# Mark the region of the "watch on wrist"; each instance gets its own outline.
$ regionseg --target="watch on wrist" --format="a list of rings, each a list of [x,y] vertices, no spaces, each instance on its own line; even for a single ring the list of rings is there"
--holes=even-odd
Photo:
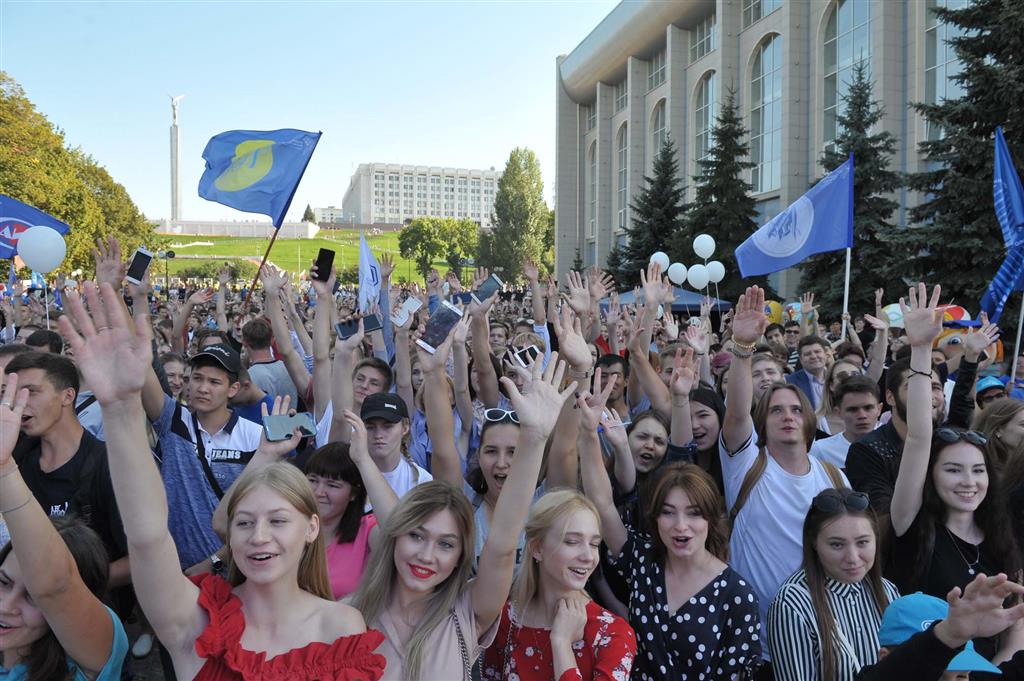
[[[210,556],[210,558],[212,569],[212,573],[219,576],[223,576],[225,570],[224,561],[220,558],[216,552]]]

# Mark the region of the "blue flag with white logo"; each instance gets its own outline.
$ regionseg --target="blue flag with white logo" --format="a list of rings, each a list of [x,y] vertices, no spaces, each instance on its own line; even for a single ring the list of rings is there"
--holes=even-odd
[[[1011,291],[1024,290],[1024,189],[1011,157],[1000,125],[996,130],[995,143],[993,189],[994,208],[1002,230],[1007,255],[983,297],[980,306],[987,314],[992,324],[997,322]]]
[[[20,234],[31,227],[41,225],[49,227],[61,234],[66,234],[70,229],[69,225],[35,208],[7,196],[0,195],[0,258],[8,259],[17,254],[17,241]]]
[[[742,277],[770,274],[796,265],[812,255],[852,247],[853,239],[853,154],[848,160],[828,174],[806,193],[760,228],[736,248],[735,255]]]
[[[206,169],[199,183],[199,195],[203,198],[243,211],[268,215],[276,228],[280,227],[299,183],[322,133],[314,133],[292,129],[270,131],[228,131],[212,137],[203,152]]]
[[[369,311],[371,304],[377,301],[380,295],[381,283],[380,265],[373,254],[363,233],[361,231],[358,270],[359,278],[358,301],[359,310],[364,313]]]

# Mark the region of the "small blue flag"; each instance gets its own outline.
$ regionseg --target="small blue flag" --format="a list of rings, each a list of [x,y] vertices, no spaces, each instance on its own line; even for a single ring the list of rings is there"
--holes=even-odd
[[[369,311],[371,305],[379,299],[381,284],[380,267],[368,244],[363,233],[361,231],[358,270],[359,278],[358,301],[359,310],[364,313]]]
[[[853,241],[853,154],[848,160],[828,174],[806,193],[783,211],[757,230],[736,249],[735,254],[742,276],[747,277],[769,274],[796,265],[812,255],[852,247]]]
[[[43,274],[32,270],[31,275],[31,287],[34,288],[42,289],[46,288],[46,282]]]
[[[264,214],[270,216],[276,229],[280,227],[299,183],[322,133],[314,133],[292,129],[282,129],[271,131],[227,131],[211,138],[202,154],[207,167],[199,183],[199,195],[203,198],[243,211]]]
[[[35,208],[4,195],[0,195],[0,258],[8,259],[17,254],[17,245],[18,235],[33,226],[43,225],[51,228],[62,234],[66,234],[71,226]]]
[[[1007,251],[1007,256],[981,300],[980,308],[988,314],[990,322],[997,323],[1010,292],[1024,290],[1024,189],[1014,166],[1000,125],[996,130],[995,143],[993,188],[994,208],[1001,227]]]

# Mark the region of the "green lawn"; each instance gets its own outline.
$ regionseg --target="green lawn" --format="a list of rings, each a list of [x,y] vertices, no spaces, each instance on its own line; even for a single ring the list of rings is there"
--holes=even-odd
[[[352,268],[358,264],[359,230],[321,230],[319,237],[311,239],[290,239],[280,238],[275,242],[268,261],[294,274],[308,269],[320,248],[329,248],[336,251],[335,266],[338,270]],[[193,266],[205,260],[230,260],[242,258],[252,260],[258,264],[269,242],[269,238],[249,238],[194,236],[170,236],[169,247],[177,256],[168,263],[171,275],[185,267]],[[390,253],[396,260],[395,278],[419,280],[413,262],[400,257],[397,232],[387,232],[380,235],[368,235],[367,240],[374,254],[379,258],[382,253]],[[445,261],[436,261],[435,265],[443,274],[447,268]],[[204,256],[199,258],[181,256]],[[330,238],[320,238],[327,234]]]

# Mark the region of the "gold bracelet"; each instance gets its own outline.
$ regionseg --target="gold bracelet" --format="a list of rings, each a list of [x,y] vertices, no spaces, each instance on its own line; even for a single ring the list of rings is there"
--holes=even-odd
[[[0,510],[0,515],[6,515],[22,508],[26,506],[34,500],[34,496],[30,493],[28,499],[21,504],[13,508],[5,510]]]

